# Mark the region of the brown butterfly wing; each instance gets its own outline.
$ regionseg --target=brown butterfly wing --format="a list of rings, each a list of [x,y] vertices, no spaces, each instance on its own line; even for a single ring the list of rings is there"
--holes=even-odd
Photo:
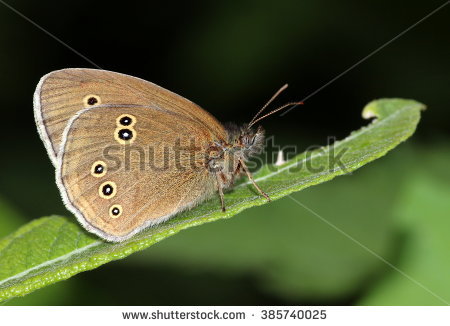
[[[61,164],[57,169],[57,182],[66,205],[87,229],[110,241],[123,241],[149,225],[160,223],[181,210],[191,207],[208,196],[216,190],[216,180],[205,167],[205,152],[211,143],[224,135],[224,131],[219,136],[205,128],[203,124],[194,118],[189,118],[182,114],[160,108],[148,106],[99,105],[82,111],[70,120],[63,134],[59,156]]]
[[[89,107],[108,104],[141,105],[162,108],[167,111],[178,113],[202,123],[205,128],[220,135],[223,128],[219,122],[211,115],[192,102],[174,93],[147,81],[134,77],[118,73],[103,70],[76,68],[53,71],[41,78],[34,95],[34,107],[35,117],[39,132],[53,164],[57,166],[57,157],[61,143],[64,130],[69,120],[79,111]]]

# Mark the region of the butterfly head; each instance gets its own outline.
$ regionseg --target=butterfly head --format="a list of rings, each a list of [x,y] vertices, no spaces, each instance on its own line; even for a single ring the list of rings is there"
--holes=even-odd
[[[247,127],[249,126],[244,126],[238,139],[239,144],[242,146],[242,150],[244,155],[244,158],[247,159],[250,157],[257,155],[261,153],[264,147],[265,132],[263,128],[259,125],[256,129],[252,128]]]
[[[260,125],[256,128],[250,128],[247,124],[240,127],[233,124],[227,125],[228,139],[228,143],[230,144],[233,154],[247,161],[251,157],[260,154],[264,146],[264,137],[265,131]]]

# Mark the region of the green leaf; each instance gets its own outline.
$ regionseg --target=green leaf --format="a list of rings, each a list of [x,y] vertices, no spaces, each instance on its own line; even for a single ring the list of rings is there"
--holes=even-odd
[[[162,224],[148,229],[125,242],[119,243],[107,243],[86,232],[71,218],[52,216],[38,219],[24,226],[0,241],[0,301],[26,294],[50,284],[66,279],[80,272],[93,269],[107,262],[123,258],[137,251],[144,249],[165,238],[187,228],[220,219],[229,218],[247,208],[268,203],[254,189],[249,181],[239,184],[225,196],[227,211],[222,214],[218,199],[214,198],[189,211],[182,213]],[[281,166],[267,165],[254,174],[255,180],[274,200],[313,185],[328,181],[336,176],[348,173],[382,156],[413,134],[420,118],[420,112],[425,106],[412,100],[394,99],[383,99],[369,103],[363,110],[363,118],[375,118],[369,125],[353,133],[345,139],[325,147],[298,155]],[[340,157],[338,165],[330,157]]]

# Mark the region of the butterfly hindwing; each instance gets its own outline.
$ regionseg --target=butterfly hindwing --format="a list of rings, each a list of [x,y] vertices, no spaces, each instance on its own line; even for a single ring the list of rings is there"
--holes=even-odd
[[[57,167],[57,181],[66,205],[87,229],[108,240],[119,241],[126,239],[148,226],[163,221],[181,210],[191,207],[208,196],[216,190],[215,180],[205,166],[205,152],[209,144],[217,140],[217,135],[205,128],[195,117],[189,118],[184,114],[166,110],[158,107],[135,105],[110,105],[100,104],[79,112],[69,120],[61,138],[58,156],[60,163]]]

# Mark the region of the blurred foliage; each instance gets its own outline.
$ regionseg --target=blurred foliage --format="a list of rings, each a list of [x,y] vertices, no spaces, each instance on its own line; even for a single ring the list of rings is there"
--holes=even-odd
[[[155,82],[200,104],[222,121],[247,121],[276,88],[287,82],[291,86],[276,103],[302,99],[439,6],[443,1],[391,1],[267,0],[172,2],[149,2],[115,5],[110,2],[81,0],[70,2],[8,0],[9,4],[103,68],[130,74]],[[323,216],[449,302],[448,250],[449,147],[450,139],[449,74],[448,8],[444,8],[332,84],[306,101],[305,105],[283,117],[273,117],[265,121],[264,127],[281,144],[301,144],[300,151],[312,144],[323,144],[329,134],[341,138],[362,124],[353,110],[339,111],[334,103],[346,103],[338,107],[358,108],[373,98],[392,97],[415,98],[429,106],[418,132],[409,145],[349,176],[296,194],[295,198]],[[432,295],[393,270],[290,200],[286,199],[244,213],[238,218],[188,230],[122,262],[113,263],[18,299],[10,300],[10,304],[422,304],[443,304]],[[68,67],[92,67],[88,63],[0,3],[0,88],[2,92],[2,129],[0,171],[0,237],[37,216],[66,213],[54,183],[54,172],[36,131],[32,111],[32,95],[39,78],[51,70]],[[252,229],[252,237],[241,238]],[[267,233],[276,226],[276,235]]]
[[[444,300],[449,304],[450,298],[450,280],[449,276],[450,264],[449,250],[450,240],[449,234],[450,226],[450,175],[447,171],[450,164],[450,152],[447,146],[442,146],[440,150],[432,149],[423,150],[420,154],[425,158],[418,162],[424,162],[424,165],[416,163],[405,183],[399,199],[392,212],[395,219],[395,226],[403,235],[402,254],[398,261],[397,267],[411,277],[413,281],[393,270],[379,283],[367,297],[362,300],[362,304],[375,305],[442,305]],[[423,288],[427,288],[431,293],[427,293]],[[414,284],[416,280],[419,284]]]
[[[5,199],[0,197],[0,239],[17,229],[22,224],[26,222],[26,218],[21,214],[13,207],[8,203],[7,203]]]

